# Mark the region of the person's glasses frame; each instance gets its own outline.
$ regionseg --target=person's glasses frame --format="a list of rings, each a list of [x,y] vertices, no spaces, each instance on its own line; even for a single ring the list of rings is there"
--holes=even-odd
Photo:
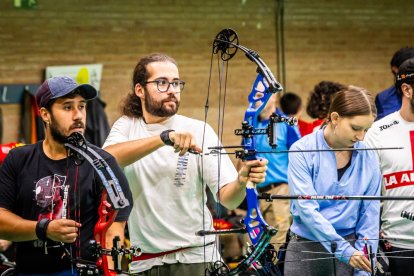
[[[179,93],[183,91],[185,85],[185,81],[179,80],[174,80],[170,82],[168,80],[164,79],[155,79],[157,80],[149,81],[145,82],[145,84],[154,83],[156,83],[157,88],[159,92],[164,93],[168,91],[171,85],[174,90]]]

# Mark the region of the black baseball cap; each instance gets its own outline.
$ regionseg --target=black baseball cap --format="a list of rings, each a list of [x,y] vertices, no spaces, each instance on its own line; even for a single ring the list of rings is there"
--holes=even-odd
[[[414,83],[414,58],[412,58],[405,61],[400,65],[397,76],[396,77],[396,86],[399,87],[400,87],[402,83],[406,83],[410,84]]]
[[[37,104],[39,108],[47,106],[49,102],[53,99],[59,98],[64,96],[72,92],[76,89],[80,90],[80,95],[86,100],[90,100],[95,98],[99,95],[97,91],[92,85],[86,84],[80,84],[76,83],[73,79],[66,76],[57,76],[48,79],[44,81],[37,91],[35,96]]]

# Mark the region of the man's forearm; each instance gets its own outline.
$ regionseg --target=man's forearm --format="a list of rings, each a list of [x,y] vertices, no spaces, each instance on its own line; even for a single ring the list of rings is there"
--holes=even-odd
[[[226,185],[222,188],[220,190],[217,194],[217,198],[219,198],[221,204],[227,208],[231,210],[233,210],[237,208],[242,202],[246,195],[246,189],[245,185],[240,184],[238,180],[236,180]]]
[[[29,220],[24,219],[18,216],[6,209],[0,207],[0,239],[3,239],[11,241],[25,241],[36,240],[37,238],[35,230],[37,222]]]
[[[145,138],[137,140],[125,142],[108,146],[103,149],[108,152],[114,156],[121,167],[127,166],[133,163],[151,153],[164,145],[164,144],[158,135],[153,137]]]

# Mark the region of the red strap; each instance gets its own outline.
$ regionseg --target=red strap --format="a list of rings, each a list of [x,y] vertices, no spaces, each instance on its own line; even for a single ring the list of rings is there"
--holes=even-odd
[[[162,256],[173,253],[183,250],[187,248],[189,247],[187,247],[185,248],[179,248],[174,250],[162,252],[156,253],[142,253],[141,255],[137,256],[132,256],[132,261],[139,261],[146,260]]]
[[[162,252],[156,253],[142,253],[141,255],[137,256],[132,256],[132,261],[137,261],[146,260],[162,256],[180,251],[185,249],[192,248],[196,248],[197,246],[193,247],[187,247],[179,248],[174,250]],[[208,246],[213,244],[216,242],[212,241],[204,245],[204,246]]]

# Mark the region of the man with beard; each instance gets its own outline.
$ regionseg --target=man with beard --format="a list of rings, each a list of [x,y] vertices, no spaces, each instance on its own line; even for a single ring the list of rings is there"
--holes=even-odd
[[[94,227],[98,219],[98,209],[103,188],[101,180],[89,162],[78,162],[73,155],[69,155],[64,145],[68,136],[75,132],[84,133],[86,117],[86,101],[97,97],[97,90],[88,84],[79,85],[68,77],[55,77],[45,81],[36,92],[36,100],[45,128],[45,139],[34,144],[15,148],[9,152],[0,170],[0,238],[16,242],[16,268],[19,275],[78,275],[71,262],[76,258],[92,261],[95,260],[88,248],[89,241],[94,239]],[[96,151],[109,165],[118,179],[126,198],[132,203],[131,193],[126,179],[113,157],[101,149],[88,143],[87,146]],[[108,231],[107,238],[110,242],[115,235],[123,236],[123,232],[131,207],[120,209],[115,221]]]
[[[377,94],[375,98],[375,102],[378,112],[376,120],[379,120],[386,116],[399,110],[401,106],[402,102],[402,96],[399,92],[399,89],[393,85],[392,86]],[[404,61],[414,57],[414,47],[404,47],[395,52],[390,62],[390,66],[391,72],[394,78],[394,84],[395,82],[397,73],[399,68]]]
[[[215,198],[228,208],[235,209],[245,197],[245,190],[247,179],[257,184],[264,181],[267,160],[257,160],[246,162],[238,174],[227,155],[216,156],[194,154],[207,151],[209,146],[217,146],[218,138],[211,126],[200,121],[176,114],[180,103],[180,96],[186,83],[180,79],[176,61],[165,54],[152,54],[142,58],[137,64],[134,71],[132,92],[127,97],[123,107],[124,116],[116,121],[104,145],[105,149],[113,155],[124,169],[132,191],[135,204],[128,222],[131,244],[139,246],[143,252],[141,256],[133,258],[130,268],[130,272],[145,275],[204,275],[205,264],[220,259],[214,236],[200,237],[195,234],[199,230],[213,230],[212,219],[206,204],[206,183]]]
[[[402,104],[400,110],[393,113],[374,123],[366,135],[365,140],[369,146],[374,148],[391,147],[399,146],[405,148],[402,150],[378,150],[377,153],[379,157],[381,173],[383,177],[382,186],[382,193],[386,196],[414,196],[414,113],[414,101],[413,97],[414,81],[414,59],[409,59],[402,63],[396,76],[396,86],[402,96]],[[391,275],[414,275],[412,271],[412,258],[414,258],[414,241],[413,222],[401,217],[400,215],[402,211],[414,212],[414,208],[413,201],[394,201],[390,200],[383,202],[381,219],[382,223],[381,228],[384,239],[389,242],[386,248],[386,255],[390,256],[389,261],[389,266]]]

